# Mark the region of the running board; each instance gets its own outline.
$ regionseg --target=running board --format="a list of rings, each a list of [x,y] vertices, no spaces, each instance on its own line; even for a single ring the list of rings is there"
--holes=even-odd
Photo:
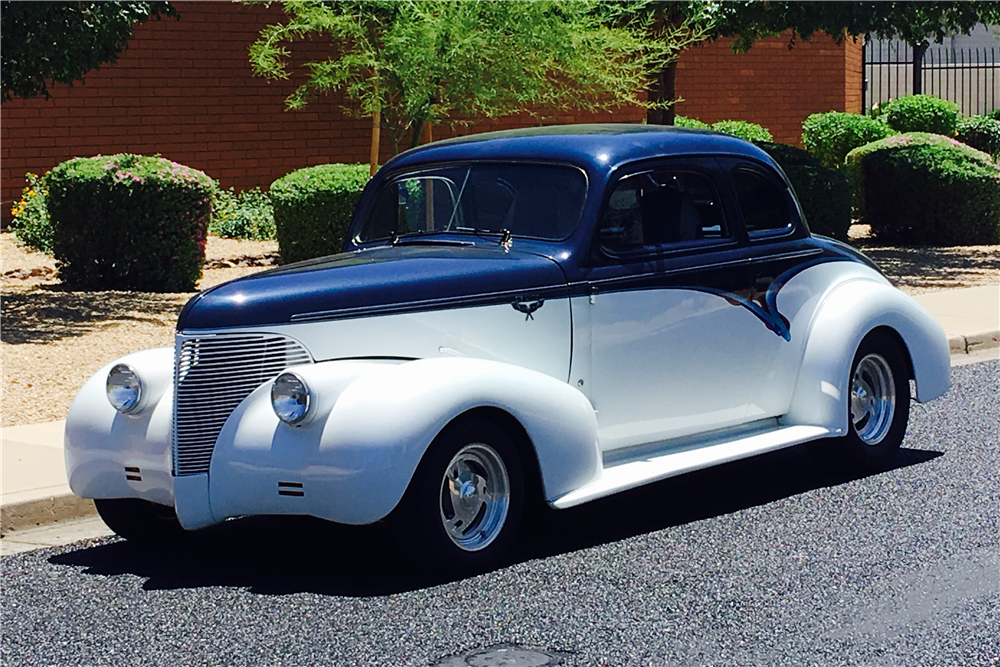
[[[619,492],[688,472],[796,445],[832,435],[829,429],[813,426],[791,426],[776,428],[713,444],[679,451],[668,442],[662,443],[664,452],[658,455],[647,446],[642,447],[644,454],[641,458],[632,457],[614,463],[603,469],[603,474],[598,480],[555,499],[549,503],[557,509],[564,509]]]

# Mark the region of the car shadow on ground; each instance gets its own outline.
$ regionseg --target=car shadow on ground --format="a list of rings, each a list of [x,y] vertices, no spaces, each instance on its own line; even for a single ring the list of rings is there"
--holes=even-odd
[[[85,574],[103,576],[129,574],[146,578],[142,588],[149,590],[226,586],[247,588],[260,595],[281,595],[301,592],[354,597],[380,596],[417,590],[462,579],[460,575],[425,572],[413,562],[409,553],[395,544],[390,527],[384,524],[360,527],[342,526],[307,517],[251,517],[228,522],[193,535],[183,543],[168,549],[149,549],[116,539],[50,557],[51,564],[84,568]],[[868,474],[833,466],[797,447],[676,477],[567,510],[535,510],[503,568],[535,559],[568,553],[762,505],[819,488],[835,486],[863,478]],[[902,449],[893,463],[875,474],[923,463],[943,455],[934,451]]]

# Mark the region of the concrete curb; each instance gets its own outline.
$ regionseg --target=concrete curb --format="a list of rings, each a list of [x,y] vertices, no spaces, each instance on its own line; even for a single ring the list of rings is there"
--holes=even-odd
[[[71,494],[54,496],[0,506],[0,534],[6,536],[10,533],[52,524],[64,521],[97,515],[93,500],[80,498]]]
[[[948,341],[951,354],[967,354],[981,350],[992,348],[1000,346],[1000,331],[982,333],[966,336],[951,336]]]

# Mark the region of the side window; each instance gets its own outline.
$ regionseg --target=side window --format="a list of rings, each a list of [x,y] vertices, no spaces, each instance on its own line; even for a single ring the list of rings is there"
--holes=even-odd
[[[609,198],[598,229],[600,243],[603,248],[614,251],[726,238],[730,236],[722,214],[717,192],[708,178],[700,173],[675,170],[655,170],[626,176],[617,182]]]
[[[746,168],[737,168],[733,174],[736,194],[748,234],[752,237],[779,233],[790,229],[792,225],[792,218],[786,194],[769,180],[759,173]]]

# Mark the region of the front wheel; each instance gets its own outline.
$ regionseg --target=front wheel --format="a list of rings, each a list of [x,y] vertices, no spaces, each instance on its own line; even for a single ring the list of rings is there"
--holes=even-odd
[[[394,518],[397,535],[406,551],[417,548],[430,568],[461,573],[490,567],[498,563],[511,547],[521,518],[524,500],[524,486],[521,464],[516,447],[505,431],[494,423],[483,419],[464,418],[448,426],[434,441],[421,462]]]
[[[108,527],[118,535],[130,541],[148,545],[168,543],[182,537],[185,533],[178,520],[174,508],[135,498],[124,498],[120,499],[95,499],[95,505],[101,518]]]
[[[873,332],[864,339],[856,352],[851,371],[848,404],[849,418],[848,433],[843,439],[848,455],[855,462],[868,467],[878,467],[884,465],[896,454],[903,440],[908,419],[910,398],[908,361],[898,342],[884,332]]]

